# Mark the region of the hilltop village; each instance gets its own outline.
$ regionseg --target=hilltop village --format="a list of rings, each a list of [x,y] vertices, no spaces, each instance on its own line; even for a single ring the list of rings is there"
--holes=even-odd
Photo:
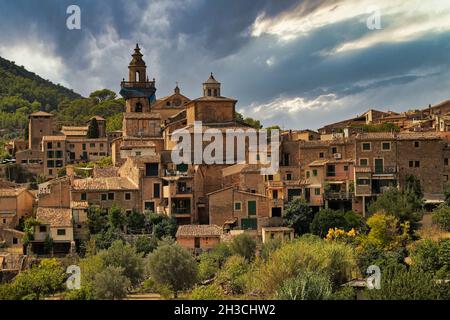
[[[294,199],[303,198],[314,213],[324,208],[356,212],[366,218],[368,205],[389,187],[404,188],[408,177],[413,176],[420,180],[425,204],[435,205],[444,202],[444,187],[448,181],[450,172],[449,161],[450,101],[418,110],[401,112],[370,110],[354,118],[328,125],[318,130],[284,130],[280,131],[279,172],[272,175],[261,175],[259,164],[173,164],[170,154],[175,145],[170,136],[179,128],[192,132],[195,121],[201,121],[204,128],[214,128],[224,133],[228,129],[246,129],[252,127],[236,116],[236,100],[225,96],[220,83],[212,73],[202,85],[203,96],[193,99],[184,96],[178,85],[169,96],[157,99],[155,79],[150,81],[140,48],[136,46],[130,62],[128,80],[122,80],[120,94],[126,100],[122,130],[107,132],[105,118],[93,116],[85,126],[65,126],[55,131],[54,115],[43,111],[33,113],[29,116],[28,139],[11,141],[6,147],[14,162],[32,174],[45,177],[33,191],[28,185],[0,179],[0,241],[24,254],[48,254],[48,239],[51,239],[51,254],[66,254],[78,251],[81,243],[89,239],[88,214],[92,208],[98,208],[106,214],[113,208],[120,208],[124,214],[151,212],[172,218],[178,227],[175,241],[194,252],[201,252],[242,233],[246,233],[263,242],[273,238],[290,239],[294,238],[294,230],[283,222],[285,206]],[[32,216],[38,223],[25,247],[23,241],[26,231],[17,227]],[[94,167],[79,167],[80,163],[98,163]],[[7,164],[1,164],[0,173],[5,175]],[[121,230],[127,235],[131,230]]]

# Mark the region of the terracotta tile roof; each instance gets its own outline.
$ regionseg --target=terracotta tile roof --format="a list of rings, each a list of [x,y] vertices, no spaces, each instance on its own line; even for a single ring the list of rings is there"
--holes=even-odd
[[[47,116],[49,117],[54,115],[43,111],[39,111],[34,113],[33,113],[29,116]]]
[[[73,185],[73,189],[79,191],[87,190],[88,191],[92,191],[125,190],[137,190],[138,188],[129,178],[125,177],[107,177],[105,178],[92,178],[80,179],[74,180]]]
[[[53,227],[68,227],[72,226],[72,213],[71,209],[67,208],[50,208],[38,207],[36,215],[36,218],[40,223],[52,226]]]
[[[398,133],[397,137],[402,140],[431,140],[440,139],[439,135],[433,132],[400,132],[402,133]]]
[[[0,197],[15,197],[27,189],[25,188],[1,188],[0,191]]]
[[[119,176],[118,175],[118,167],[111,166],[109,167],[102,168],[98,167],[94,167],[93,172],[93,177],[96,178],[115,177]]]
[[[57,135],[53,136],[45,136],[43,137],[43,141],[64,141],[66,140],[66,136],[64,135]]]
[[[311,167],[318,166],[322,166],[328,163],[330,161],[326,159],[322,159],[324,160],[316,160],[312,162],[307,166]]]
[[[216,225],[181,225],[178,229],[176,235],[177,239],[179,237],[220,237],[223,233],[223,232],[222,228]]]
[[[359,140],[390,140],[395,139],[395,133],[389,132],[371,132],[369,133],[360,133],[356,135],[356,139]]]
[[[67,136],[82,136],[86,135],[88,130],[88,126],[63,126],[61,130],[62,133]]]

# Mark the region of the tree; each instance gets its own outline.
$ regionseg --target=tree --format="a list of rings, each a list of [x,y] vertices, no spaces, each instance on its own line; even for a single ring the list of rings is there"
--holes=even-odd
[[[347,221],[345,218],[344,212],[340,211],[336,211],[329,209],[322,209],[317,213],[312,222],[310,226],[310,229],[312,233],[319,236],[323,238],[327,235],[329,229],[339,228],[344,230],[348,229]]]
[[[109,218],[108,216],[109,222],[109,227],[116,230],[121,229],[122,229],[125,224],[125,217],[123,213],[123,210],[118,205],[114,203],[110,209],[109,212]]]
[[[127,288],[130,287],[131,282],[127,277],[123,275],[124,270],[121,267],[109,266],[95,276],[94,285],[94,294],[97,299],[110,300],[120,300],[126,297],[127,293]]]
[[[156,237],[152,236],[153,237],[149,237],[144,235],[139,237],[138,237],[135,243],[136,250],[138,253],[142,253],[146,255],[152,252],[156,249],[158,245],[158,241]]]
[[[410,231],[411,233],[418,228],[422,217],[421,208],[422,200],[417,198],[416,190],[417,186],[414,182],[410,187],[404,188],[406,190],[400,191],[396,188],[390,188],[377,198],[378,199],[369,205],[369,214],[382,213],[392,215],[398,218],[401,223],[409,222],[411,227]]]
[[[96,234],[102,231],[107,227],[108,221],[108,216],[100,207],[96,206],[89,206],[87,216],[88,220],[88,224],[89,230],[91,234]]]
[[[95,139],[99,138],[99,126],[97,121],[96,118],[92,118],[89,124],[87,133],[87,137],[90,139]]]
[[[314,218],[314,215],[310,207],[304,199],[294,199],[288,203],[284,210],[285,215],[284,219],[284,223],[288,226],[294,228],[296,234],[301,235],[310,232],[310,225]]]
[[[418,241],[410,252],[411,261],[413,267],[424,272],[435,272],[442,267],[439,260],[439,245],[437,242],[427,239]]]
[[[199,274],[198,276],[199,280],[208,280],[212,279],[223,266],[227,259],[227,258],[231,256],[231,250],[228,245],[224,244],[225,243],[220,243],[213,248],[210,252],[206,252],[200,255],[198,267],[199,267]]]
[[[330,298],[333,291],[331,281],[327,275],[310,271],[300,272],[295,278],[285,280],[276,293],[276,298],[280,300],[326,300]]]
[[[40,264],[18,274],[17,276],[9,286],[8,290],[9,298],[16,300],[38,300],[44,297],[62,290],[66,276],[60,263],[55,259],[45,259],[40,262]]]
[[[433,222],[439,225],[442,229],[446,231],[450,231],[450,207],[447,203],[443,203],[433,210],[432,219],[433,217]]]
[[[147,212],[147,218],[149,223],[153,230],[153,234],[159,239],[161,239],[168,236],[174,238],[176,234],[178,226],[176,222],[173,218],[151,212]]]
[[[241,256],[237,255],[232,255],[234,256],[229,257],[217,275],[216,282],[222,286],[226,292],[233,294],[241,294],[244,292],[246,281],[246,275],[249,270],[250,266],[248,260]]]
[[[132,285],[136,285],[142,280],[144,271],[143,266],[142,254],[136,252],[136,248],[128,244],[124,244],[122,241],[118,240],[118,241],[113,242],[110,248],[106,250],[99,253],[104,265],[118,267],[122,268],[122,274],[130,280]]]
[[[128,232],[133,232],[140,231],[145,228],[145,216],[135,210],[133,210],[126,218],[126,224]]]
[[[253,259],[255,255],[256,246],[256,242],[252,237],[247,234],[244,233],[239,235],[235,237],[231,243],[230,248],[233,253],[242,257],[248,261],[254,260]]]
[[[98,90],[91,93],[89,97],[98,103],[100,103],[108,100],[112,100],[116,99],[117,95],[115,92],[107,89],[101,89],[103,90]]]
[[[224,298],[224,293],[222,289],[217,285],[215,284],[210,284],[212,285],[198,286],[193,290],[189,296],[190,301],[191,300],[223,300]]]
[[[177,298],[179,291],[191,288],[196,282],[198,271],[197,263],[191,254],[185,249],[176,244],[159,246],[155,251],[148,256],[148,269],[151,276],[157,284],[168,286],[174,293],[174,297]]]
[[[391,250],[404,245],[409,238],[408,234],[409,230],[408,221],[404,224],[400,224],[398,219],[392,215],[382,214],[375,214],[367,220],[367,224],[370,229],[369,234],[361,236],[361,242],[363,246],[370,245],[386,250]]]

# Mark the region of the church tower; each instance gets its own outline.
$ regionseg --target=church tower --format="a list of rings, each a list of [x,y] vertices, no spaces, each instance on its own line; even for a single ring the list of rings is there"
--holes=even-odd
[[[149,81],[147,74],[147,68],[138,44],[137,44],[132,55],[132,59],[129,65],[129,76],[128,81],[123,80],[121,84],[121,89],[120,93],[126,102],[123,123],[123,135],[130,137],[152,137],[159,134],[159,125],[156,127],[155,115],[151,113],[151,108],[152,104],[156,99],[155,95],[156,91],[155,84],[155,80]]]
[[[221,84],[214,77],[212,72],[210,76],[207,81],[203,83],[203,96],[206,97],[220,97],[221,95],[220,88],[221,90]]]

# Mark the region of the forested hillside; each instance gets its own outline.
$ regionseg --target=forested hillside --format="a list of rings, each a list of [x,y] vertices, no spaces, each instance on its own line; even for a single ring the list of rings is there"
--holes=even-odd
[[[8,139],[22,137],[25,133],[28,115],[39,110],[54,113],[58,124],[82,124],[95,114],[105,117],[108,121],[108,128],[113,131],[121,127],[121,115],[124,103],[122,99],[117,99],[116,94],[108,90],[100,90],[91,94],[89,98],[84,98],[79,94],[70,89],[52,83],[27,70],[23,67],[0,57],[0,139]]]

